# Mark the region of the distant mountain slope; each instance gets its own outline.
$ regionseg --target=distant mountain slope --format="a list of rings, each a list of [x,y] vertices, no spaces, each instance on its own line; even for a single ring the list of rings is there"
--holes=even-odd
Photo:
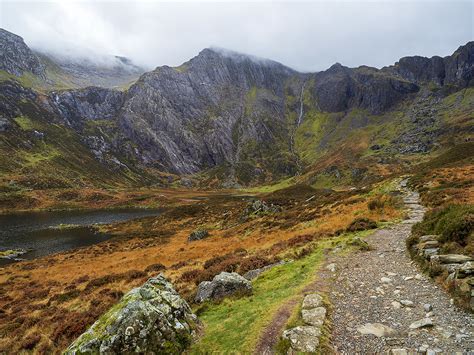
[[[349,68],[337,64],[320,73],[299,73],[279,63],[221,49],[207,48],[179,67],[162,66],[144,74],[125,90],[96,87],[44,91],[31,97],[18,94],[14,99],[15,109],[7,110],[13,99],[0,96],[0,109],[5,121],[11,126],[17,117],[31,116],[20,103],[26,100],[45,112],[45,118],[75,133],[81,144],[103,166],[120,170],[159,171],[182,175],[193,174],[208,186],[232,186],[267,183],[296,175],[312,184],[323,186],[337,184],[350,185],[405,168],[415,156],[472,138],[474,131],[469,123],[474,111],[473,92],[474,42],[470,42],[446,58],[405,57],[392,66],[379,69],[367,67]],[[122,79],[129,73],[138,73],[139,69],[111,68],[105,73],[90,63],[59,63],[40,56],[47,77],[56,72],[66,86],[82,78],[111,84],[110,77],[116,75]],[[2,46],[26,63],[31,53],[4,41]],[[11,75],[3,80],[20,78]]]
[[[0,79],[14,78],[26,86],[42,90],[77,88],[91,86],[114,87],[120,88],[127,87],[146,71],[134,64],[127,58],[115,56],[102,57],[97,63],[88,58],[73,58],[30,50],[21,37],[0,28]]]

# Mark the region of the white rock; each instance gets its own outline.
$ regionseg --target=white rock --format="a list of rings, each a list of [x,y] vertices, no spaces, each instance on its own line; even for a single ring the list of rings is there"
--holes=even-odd
[[[406,349],[398,348],[400,349],[391,349],[390,352],[391,355],[408,355],[408,353]]]
[[[336,264],[334,263],[332,263],[328,265],[327,264],[326,269],[334,273],[335,271],[336,273]]]
[[[391,279],[387,277],[382,277],[381,280],[381,282],[387,284],[392,282],[392,279]]]
[[[424,306],[423,306],[425,311],[428,312],[429,312],[433,309],[432,308],[431,304],[424,304]]]
[[[391,304],[394,309],[400,309],[402,307],[401,303],[397,301],[393,301]]]
[[[309,294],[305,296],[302,304],[302,308],[305,309],[310,309],[315,308],[321,306],[322,302],[322,296],[318,295],[320,294],[313,293],[315,294]]]
[[[414,307],[414,303],[412,301],[408,300],[401,300],[400,302],[403,306],[408,307]]]
[[[422,278],[424,277],[420,274],[416,274],[415,277],[415,279],[420,280],[424,279]]]
[[[357,331],[362,334],[367,335],[371,334],[380,337],[395,336],[397,333],[397,331],[391,328],[380,323],[367,323],[357,328]]]
[[[408,276],[403,279],[406,281],[411,280],[414,278],[412,276]]]
[[[429,327],[433,326],[433,323],[431,319],[429,318],[424,318],[410,324],[409,328],[412,329],[416,329],[425,327]]]
[[[306,309],[302,310],[302,318],[304,322],[308,325],[317,326],[319,327],[323,325],[326,314],[326,308],[322,307],[316,307],[318,308],[310,309]]]

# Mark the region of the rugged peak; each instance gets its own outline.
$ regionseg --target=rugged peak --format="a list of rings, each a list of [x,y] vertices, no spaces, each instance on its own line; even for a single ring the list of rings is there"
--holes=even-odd
[[[45,77],[44,68],[38,58],[25,43],[22,37],[0,28],[0,69],[16,76],[21,76],[26,71],[30,72],[43,78]]]
[[[217,60],[227,64],[244,65],[249,65],[266,67],[283,69],[289,73],[295,71],[289,68],[278,62],[269,59],[256,56],[235,51],[224,48],[218,47],[211,47],[203,49],[196,57],[191,59],[188,63],[200,63],[210,61],[215,61]]]
[[[348,68],[344,66],[338,62],[334,63],[329,69],[326,70],[329,72],[343,72],[347,70],[345,69],[349,69]]]

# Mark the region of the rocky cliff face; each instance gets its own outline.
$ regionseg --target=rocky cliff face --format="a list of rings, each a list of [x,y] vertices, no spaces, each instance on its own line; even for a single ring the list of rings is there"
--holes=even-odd
[[[46,77],[44,67],[40,62],[38,58],[25,43],[21,37],[0,28],[0,70],[3,70],[13,75],[18,76],[22,75],[25,71],[30,72],[42,78]]]
[[[106,120],[116,118],[119,111],[123,103],[124,94],[122,92],[104,88],[93,87],[75,90],[54,92],[50,93],[50,107],[54,109],[59,116],[69,125],[78,128],[83,126],[86,120]]]
[[[178,68],[162,67],[144,75],[128,91],[119,117],[121,126],[127,136],[139,145],[147,158],[160,163],[163,168],[178,173],[191,173],[225,163],[234,164],[241,160],[247,144],[278,144],[277,140],[287,141],[286,132],[282,129],[285,124],[285,100],[284,91],[285,83],[295,72],[277,63],[269,61],[260,61],[233,53],[225,53],[217,50],[205,49],[196,57]]]
[[[405,79],[418,84],[434,83],[439,86],[450,85],[460,87],[465,87],[472,86],[474,74],[473,64],[474,58],[474,42],[469,42],[465,45],[460,47],[450,56],[444,58],[437,56],[429,58],[419,56],[403,57],[393,66],[382,69],[393,74],[398,75]]]
[[[417,85],[411,82],[393,76],[387,75],[374,68],[366,67],[361,67],[354,69],[348,68],[336,63],[332,67],[325,71],[314,75],[314,79],[315,83],[312,89],[312,93],[315,100],[323,111],[334,112],[338,112],[347,110],[351,108],[360,108],[367,109],[373,113],[379,113],[390,108],[393,105],[406,98],[409,94],[416,93],[419,89]]]
[[[394,65],[380,70],[368,67],[350,68],[337,64],[325,71],[312,74],[302,74],[275,62],[219,49],[205,49],[189,61],[178,67],[163,66],[144,74],[125,91],[95,87],[48,92],[47,97],[33,98],[51,113],[51,117],[69,127],[82,137],[82,141],[103,163],[110,157],[123,156],[134,165],[179,174],[191,174],[204,171],[227,186],[268,181],[296,174],[304,169],[300,160],[301,142],[305,142],[303,149],[307,156],[315,155],[314,149],[326,149],[328,140],[346,138],[353,129],[361,129],[370,124],[369,117],[378,116],[390,117],[389,112],[398,112],[391,119],[401,120],[399,126],[403,129],[403,122],[411,119],[410,106],[425,97],[439,103],[444,93],[433,94],[432,88],[446,88],[449,93],[473,85],[474,41],[459,48],[452,56],[441,58],[405,57]],[[434,146],[435,132],[426,135],[424,126],[416,125],[417,131],[413,134],[413,122],[399,135],[411,145],[417,146],[418,137],[424,136],[430,142],[419,149],[400,148],[402,153],[424,152]],[[2,46],[20,57],[25,49],[17,50],[20,40],[13,45],[3,38]],[[423,113],[418,109],[416,119],[410,121],[423,122],[432,126],[439,119],[430,114],[430,120],[418,118]],[[8,100],[1,101],[2,113],[8,116],[23,114],[8,108]],[[7,84],[5,97],[20,89],[9,90]],[[10,61],[2,58],[3,66],[11,66]],[[321,141],[316,144],[307,141],[312,137]],[[388,122],[386,117],[377,124]]]

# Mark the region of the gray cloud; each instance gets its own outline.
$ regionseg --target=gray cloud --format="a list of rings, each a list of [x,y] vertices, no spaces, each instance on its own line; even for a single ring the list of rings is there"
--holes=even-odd
[[[0,0],[0,26],[22,36],[29,45],[35,48],[67,55],[79,55],[91,58],[101,58],[106,54],[122,55],[150,68],[162,65],[178,65],[194,56],[203,48],[212,46],[225,48],[275,60],[301,71],[321,71],[336,62],[349,66],[368,65],[379,67],[392,64],[402,56],[418,54],[426,56],[451,54],[457,47],[473,39],[473,1],[330,1],[304,2],[287,1],[281,2],[199,2],[191,1],[179,3],[148,1],[60,1],[56,2]]]

